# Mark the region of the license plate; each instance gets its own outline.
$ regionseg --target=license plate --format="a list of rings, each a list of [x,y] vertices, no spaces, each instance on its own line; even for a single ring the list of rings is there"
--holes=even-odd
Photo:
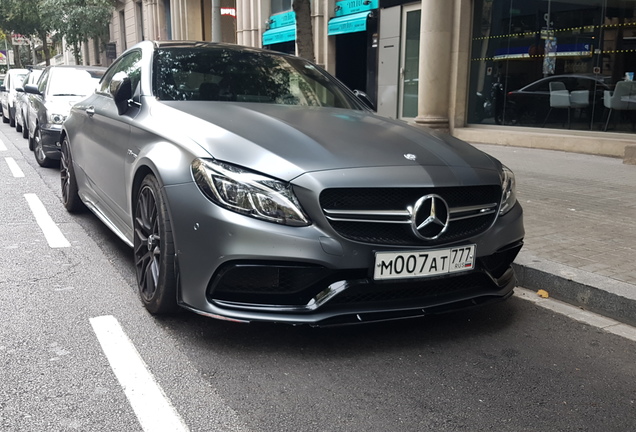
[[[399,252],[377,252],[375,257],[374,280],[416,278],[440,275],[457,272],[473,270],[475,261],[475,244],[455,248],[421,251]]]

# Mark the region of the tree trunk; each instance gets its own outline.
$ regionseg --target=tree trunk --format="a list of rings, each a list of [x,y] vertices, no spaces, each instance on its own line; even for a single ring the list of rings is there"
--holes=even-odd
[[[43,45],[43,53],[45,60],[46,67],[50,65],[50,51],[47,42],[47,36],[46,32],[42,32],[38,35],[42,41]]]
[[[310,0],[293,0],[292,6],[296,16],[296,26],[297,24],[296,40],[298,55],[313,62],[315,61],[313,35],[313,29],[311,17],[311,9]]]

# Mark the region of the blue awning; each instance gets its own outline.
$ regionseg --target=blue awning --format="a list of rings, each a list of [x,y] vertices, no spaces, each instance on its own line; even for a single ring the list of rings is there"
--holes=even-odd
[[[263,46],[292,41],[296,40],[296,26],[295,24],[268,30],[263,33]]]
[[[329,21],[328,28],[328,34],[329,36],[349,33],[366,31],[367,19],[370,14],[370,11],[364,11],[353,14],[333,18]]]

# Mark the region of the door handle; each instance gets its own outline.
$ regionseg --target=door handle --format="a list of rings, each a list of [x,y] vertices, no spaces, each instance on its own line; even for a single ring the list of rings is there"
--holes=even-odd
[[[94,113],[95,115],[95,110],[93,106],[91,106],[86,109],[86,113],[89,117],[93,117]]]

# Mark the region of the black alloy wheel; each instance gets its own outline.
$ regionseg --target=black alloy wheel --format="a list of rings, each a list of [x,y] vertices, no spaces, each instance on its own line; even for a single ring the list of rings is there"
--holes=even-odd
[[[137,195],[134,218],[134,255],[138,287],[141,299],[147,310],[153,314],[161,314],[174,312],[178,310],[177,301],[177,287],[175,265],[175,255],[172,231],[166,204],[158,181],[154,175],[150,174],[144,178]]]
[[[42,142],[41,133],[39,126],[36,126],[34,133],[34,140],[33,149],[36,161],[41,167],[51,167],[55,165],[55,161],[51,158],[47,157],[42,146]]]
[[[70,150],[68,138],[66,136],[62,142],[61,148],[60,171],[62,198],[63,203],[68,212],[74,213],[83,211],[85,207],[78,194],[78,186],[76,181],[74,168]]]

